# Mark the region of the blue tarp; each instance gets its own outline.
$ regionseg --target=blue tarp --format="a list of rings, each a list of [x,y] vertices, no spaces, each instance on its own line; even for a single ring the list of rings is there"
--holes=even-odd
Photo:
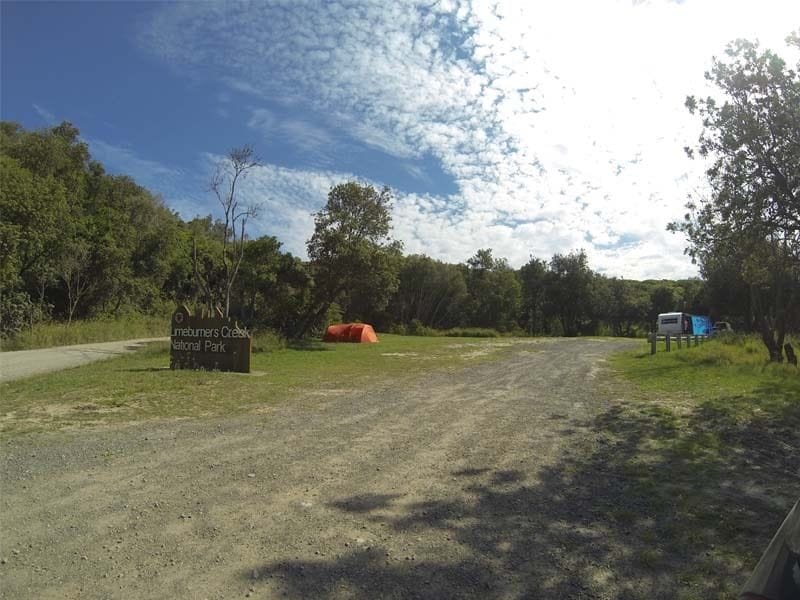
[[[692,335],[710,335],[712,330],[712,324],[710,318],[706,316],[700,316],[692,315],[691,319],[692,321]]]

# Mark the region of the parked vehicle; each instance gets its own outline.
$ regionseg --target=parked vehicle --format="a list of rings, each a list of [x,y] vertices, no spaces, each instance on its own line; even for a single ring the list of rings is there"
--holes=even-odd
[[[657,333],[663,335],[710,335],[712,332],[711,322],[709,317],[700,315],[692,315],[687,313],[676,312],[658,314],[657,327]]]
[[[717,321],[712,328],[712,335],[727,333],[731,333],[734,331],[732,327],[729,322],[723,321]]]
[[[677,335],[690,333],[691,327],[691,320],[690,315],[680,312],[672,312],[668,313],[663,313],[658,315],[657,324],[657,333],[662,334]]]

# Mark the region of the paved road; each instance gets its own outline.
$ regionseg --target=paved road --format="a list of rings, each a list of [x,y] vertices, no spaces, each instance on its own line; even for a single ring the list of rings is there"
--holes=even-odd
[[[6,382],[48,372],[56,371],[110,358],[133,351],[145,344],[158,341],[167,341],[169,338],[147,338],[141,339],[76,345],[30,350],[0,353],[0,382]]]

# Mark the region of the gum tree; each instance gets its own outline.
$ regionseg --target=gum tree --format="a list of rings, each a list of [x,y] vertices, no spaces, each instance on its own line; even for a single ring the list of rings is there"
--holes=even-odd
[[[233,287],[243,259],[246,237],[246,227],[249,219],[256,216],[258,212],[258,206],[243,203],[240,194],[239,186],[250,172],[260,164],[251,146],[247,145],[231,150],[225,158],[219,163],[210,183],[210,189],[215,195],[223,211],[222,226],[222,248],[221,255],[223,275],[223,287],[224,317],[229,316]],[[207,288],[201,280],[196,267],[195,274],[202,289]],[[196,257],[196,249],[193,249],[193,257]]]
[[[739,40],[728,45],[725,59],[714,59],[706,78],[720,90],[722,99],[687,97],[687,109],[702,119],[703,129],[696,148],[685,149],[691,158],[697,155],[711,163],[706,172],[710,188],[709,196],[692,201],[683,222],[670,224],[670,229],[683,231],[691,244],[687,250],[699,264],[704,275],[708,278],[721,256],[733,259],[744,282],[749,286],[754,320],[772,361],[782,362],[783,345],[789,317],[798,310],[798,282],[800,268],[800,64],[794,70],[772,51],[760,49],[756,43]],[[789,40],[798,46],[798,35],[794,34]]]

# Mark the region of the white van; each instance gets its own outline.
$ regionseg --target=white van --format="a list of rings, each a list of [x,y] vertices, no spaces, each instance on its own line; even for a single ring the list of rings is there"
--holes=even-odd
[[[673,312],[669,313],[662,313],[658,315],[657,324],[657,333],[675,335],[692,333],[692,326],[691,315],[680,312]]]

